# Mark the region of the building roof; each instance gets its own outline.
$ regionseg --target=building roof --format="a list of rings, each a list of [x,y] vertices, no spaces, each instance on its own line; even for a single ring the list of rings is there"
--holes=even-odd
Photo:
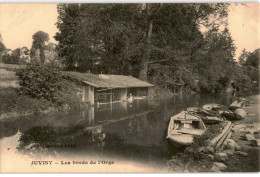
[[[99,75],[87,73],[71,72],[66,72],[66,75],[71,76],[81,81],[82,82],[95,87],[98,88],[124,88],[143,87],[152,87],[153,85],[144,81],[142,81],[138,79],[131,76],[119,75],[113,75],[97,74]]]

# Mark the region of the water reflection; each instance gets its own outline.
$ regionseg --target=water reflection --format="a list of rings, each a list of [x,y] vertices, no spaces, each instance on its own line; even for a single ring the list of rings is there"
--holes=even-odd
[[[71,148],[75,147],[77,143],[72,135],[84,128],[81,126],[67,127],[63,127],[41,126],[35,126],[21,133],[21,135],[19,139],[19,145],[17,148],[18,152],[31,156],[35,156],[37,157],[50,155],[54,155],[57,153],[55,149],[64,148]]]
[[[44,127],[34,127],[22,133],[19,142],[17,149],[19,153],[25,154],[30,156],[39,158],[49,156],[55,157],[56,156],[75,156],[79,155],[83,157],[89,155],[98,157],[107,156],[115,156],[122,159],[147,162],[153,164],[156,162],[150,160],[158,160],[159,158],[158,164],[162,163],[162,159],[167,160],[166,156],[161,149],[160,143],[154,146],[153,145],[158,141],[158,137],[149,142],[149,138],[144,139],[144,136],[149,136],[149,133],[145,133],[145,130],[140,129],[140,126],[126,123],[126,127],[123,126],[121,130],[126,130],[120,134],[114,131],[114,126],[104,126],[104,127],[86,131],[81,127],[77,126],[72,128],[56,127],[42,126]],[[143,121],[138,121],[137,118],[134,122],[137,124],[143,125]],[[130,136],[126,134],[130,132]],[[140,136],[133,137],[138,134]],[[141,142],[146,140],[146,142]]]

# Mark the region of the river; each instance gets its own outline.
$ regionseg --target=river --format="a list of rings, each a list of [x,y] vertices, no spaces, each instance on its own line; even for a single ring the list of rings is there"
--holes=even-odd
[[[46,157],[56,157],[56,159],[68,159],[79,160],[86,159],[91,160],[95,159],[104,160],[106,164],[119,162],[134,163],[142,166],[143,165],[158,169],[165,168],[167,162],[171,156],[182,150],[173,148],[166,140],[166,134],[169,121],[171,116],[180,112],[188,107],[201,106],[207,103],[215,103],[226,104],[230,101],[224,96],[195,94],[195,95],[180,96],[164,99],[152,99],[134,100],[133,103],[121,102],[110,104],[106,104],[93,107],[83,107],[79,110],[75,110],[55,112],[45,115],[24,117],[14,120],[11,119],[0,122],[1,127],[0,144],[2,153],[5,148],[6,152],[12,149],[14,153],[36,159],[42,159]]]

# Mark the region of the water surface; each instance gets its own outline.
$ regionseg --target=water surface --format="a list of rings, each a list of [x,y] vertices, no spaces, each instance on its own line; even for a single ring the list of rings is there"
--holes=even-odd
[[[113,161],[125,161],[133,163],[144,164],[153,167],[165,167],[170,157],[180,151],[180,149],[176,149],[169,145],[165,138],[170,117],[189,107],[197,106],[201,106],[207,103],[215,103],[226,104],[230,101],[225,96],[217,95],[206,95],[199,94],[187,96],[176,96],[172,98],[162,99],[150,99],[136,100],[132,103],[125,102],[101,105],[93,107],[83,107],[79,110],[75,110],[51,113],[46,115],[27,117],[22,117],[14,121],[10,120],[1,122],[1,131],[0,140],[1,148],[14,149],[20,154],[24,156],[29,156],[33,158],[43,158],[47,156],[60,158],[83,159],[107,159]]]

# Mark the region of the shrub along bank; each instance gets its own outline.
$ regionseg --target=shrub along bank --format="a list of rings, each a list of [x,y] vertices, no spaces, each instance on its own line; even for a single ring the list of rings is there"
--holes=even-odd
[[[43,65],[39,63],[32,63],[34,64],[29,64],[24,68],[17,71],[17,75],[19,80],[20,87],[19,92],[20,94],[27,95],[33,98],[42,99],[49,101],[55,105],[60,106],[67,104],[71,107],[77,106],[78,98],[76,85],[72,82],[70,82],[63,77],[62,73],[55,65],[49,64],[45,64]]]
[[[80,102],[77,93],[77,89],[76,84],[67,80],[63,77],[62,73],[58,68],[51,64],[47,64],[43,65],[39,63],[32,63],[23,68],[17,69],[16,73],[19,82],[20,88],[0,88],[0,105],[1,103],[0,112],[1,114],[13,112],[22,113],[20,114],[29,113],[36,113],[36,114],[48,109],[49,107],[53,107],[59,109],[70,108],[74,108],[79,107]]]

